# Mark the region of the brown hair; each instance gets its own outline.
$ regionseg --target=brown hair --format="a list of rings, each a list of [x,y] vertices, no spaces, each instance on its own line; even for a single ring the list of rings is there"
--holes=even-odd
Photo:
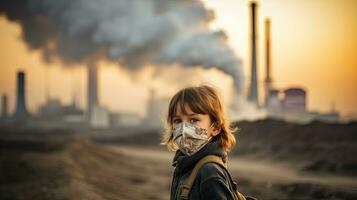
[[[165,131],[163,135],[162,141],[161,145],[166,145],[168,149],[173,151],[177,150],[177,146],[173,140],[172,131],[173,118],[179,104],[184,114],[186,114],[185,105],[189,107],[193,112],[200,114],[208,114],[210,118],[212,123],[214,123],[215,128],[221,129],[220,134],[216,136],[220,138],[220,146],[224,152],[228,152],[236,145],[236,140],[234,134],[235,130],[230,127],[230,121],[226,116],[217,91],[216,89],[210,86],[206,85],[195,87],[190,87],[184,88],[179,91],[174,95],[170,101],[168,111],[167,117],[165,121]]]

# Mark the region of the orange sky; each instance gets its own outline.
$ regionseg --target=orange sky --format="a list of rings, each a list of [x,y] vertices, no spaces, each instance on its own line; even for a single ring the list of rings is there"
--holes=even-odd
[[[357,63],[357,47],[357,1],[349,0],[269,0],[260,2],[258,13],[259,17],[259,54],[261,59],[259,63],[259,73],[260,87],[264,77],[263,54],[263,22],[265,17],[270,16],[272,23],[272,74],[275,86],[282,89],[292,86],[300,86],[307,89],[307,109],[325,112],[330,110],[331,102],[335,102],[336,109],[344,115],[351,113],[357,114]],[[4,17],[0,17],[0,41],[2,45],[0,51],[0,93],[9,95],[10,110],[14,110],[15,92],[15,74],[18,69],[23,69],[28,73],[27,80],[28,84],[27,91],[28,104],[31,111],[36,111],[37,107],[45,101],[46,91],[44,84],[47,80],[50,84],[50,96],[59,98],[65,103],[71,102],[72,87],[75,85],[79,102],[84,108],[86,92],[86,72],[80,66],[70,70],[64,69],[58,64],[51,64],[51,70],[46,70],[47,66],[41,62],[40,52],[30,52],[21,39],[21,30],[17,24],[8,22]],[[130,77],[125,71],[112,64],[102,63],[101,66],[107,66],[100,71],[101,80],[100,87],[101,102],[110,108],[116,110],[142,112],[149,94],[147,84],[150,77],[150,69],[145,69],[134,77]],[[227,0],[223,1],[209,0],[204,0],[205,4],[216,12],[216,19],[212,25],[212,29],[222,29],[227,32],[229,44],[243,61],[244,75],[249,77],[248,42],[248,0]],[[221,83],[222,87],[230,85],[232,81],[229,77],[215,70],[204,71],[205,81]],[[162,81],[157,83],[150,81],[151,85],[162,85]],[[223,97],[230,91],[223,91]],[[113,94],[112,88],[117,88]],[[46,80],[46,73],[50,78]],[[165,88],[169,90],[173,88]]]

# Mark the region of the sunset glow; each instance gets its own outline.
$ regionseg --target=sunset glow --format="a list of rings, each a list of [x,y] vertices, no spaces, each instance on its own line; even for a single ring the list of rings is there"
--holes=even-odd
[[[264,18],[269,17],[272,23],[271,31],[272,39],[272,76],[274,86],[281,89],[293,86],[304,87],[307,91],[307,106],[309,110],[317,110],[323,112],[330,111],[332,102],[336,103],[334,108],[344,116],[357,113],[357,59],[356,55],[357,49],[357,1],[349,0],[295,0],[271,0],[259,2],[258,13],[259,49],[258,54],[260,59],[258,65],[260,98],[263,94],[264,67]],[[3,46],[0,50],[0,94],[8,94],[10,111],[14,110],[16,72],[21,69],[26,71],[28,84],[27,98],[30,111],[35,111],[46,99],[46,89],[45,82],[49,83],[49,96],[59,98],[65,103],[71,102],[74,90],[81,107],[85,109],[86,81],[86,72],[83,66],[67,67],[60,64],[45,64],[42,60],[40,52],[29,50],[21,38],[21,30],[18,24],[9,21],[2,15],[0,21],[0,42]],[[128,74],[126,70],[117,67],[115,63],[100,62],[101,70],[100,74],[101,100],[104,105],[116,110],[136,111],[142,114],[149,94],[146,79],[150,79],[150,69],[144,69],[136,75],[141,77],[136,79]],[[238,57],[242,60],[246,84],[249,76],[248,44],[249,44],[248,6],[249,0],[228,0],[224,1],[204,0],[206,7],[214,11],[216,18],[210,27],[215,30],[224,30],[228,37],[228,42]],[[224,96],[228,96],[232,82],[229,77],[216,71],[207,70],[204,74],[206,81],[212,80],[221,86]],[[171,89],[162,87],[167,94],[172,94]]]

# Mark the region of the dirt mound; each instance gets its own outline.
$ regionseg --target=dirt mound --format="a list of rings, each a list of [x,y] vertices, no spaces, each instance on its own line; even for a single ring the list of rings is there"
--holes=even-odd
[[[144,163],[139,160],[124,155],[120,153],[111,151],[104,146],[96,145],[84,136],[68,134],[46,134],[26,132],[22,133],[0,134],[0,145],[1,149],[0,158],[0,199],[35,199],[39,200],[44,199],[117,199],[155,199],[167,199],[168,194],[161,191],[170,191],[149,178],[154,174],[149,171],[146,165],[151,163]]]
[[[271,158],[276,160],[289,161],[295,161],[305,171],[326,172],[338,174],[357,175],[357,160],[355,155],[357,154],[357,122],[353,122],[346,124],[335,124],[325,123],[317,121],[304,125],[289,123],[283,121],[268,119],[253,122],[243,121],[236,123],[240,129],[237,135],[238,143],[237,147],[232,154],[245,155],[254,155],[259,158]]]

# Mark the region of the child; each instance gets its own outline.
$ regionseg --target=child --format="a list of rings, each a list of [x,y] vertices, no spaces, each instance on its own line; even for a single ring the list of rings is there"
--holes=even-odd
[[[204,86],[184,88],[174,95],[170,101],[166,123],[166,130],[164,134],[162,144],[166,145],[170,150],[176,151],[173,161],[173,165],[175,168],[171,188],[171,200],[182,199],[183,184],[187,184],[187,180],[198,161],[209,155],[217,156],[225,165],[227,158],[227,153],[235,146],[236,142],[235,138],[231,129],[229,120],[226,118],[221,101],[215,89],[209,86]],[[198,171],[194,181],[186,196],[190,199],[204,199],[208,200],[223,199],[237,199],[234,195],[235,187],[233,187],[232,181],[228,172],[224,167],[214,162],[210,162],[203,165]]]

